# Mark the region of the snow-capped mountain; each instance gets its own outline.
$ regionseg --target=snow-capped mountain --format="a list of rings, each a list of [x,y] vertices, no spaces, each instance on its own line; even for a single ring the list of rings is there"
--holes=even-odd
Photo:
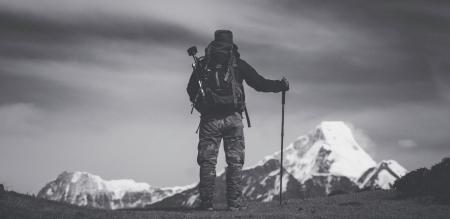
[[[344,122],[322,122],[308,134],[300,137],[284,149],[283,170],[283,195],[287,198],[301,198],[328,195],[335,192],[344,192],[357,191],[364,183],[364,187],[387,189],[397,179],[385,177],[384,172],[376,171],[372,172],[368,170],[376,170],[379,165],[368,155],[355,139],[351,130]],[[266,157],[256,165],[243,170],[244,195],[248,200],[263,201],[271,201],[279,196],[279,183],[280,165],[279,167],[280,151]],[[198,187],[190,189],[153,204],[152,207],[192,206],[198,202]],[[216,202],[225,202],[225,171],[216,178]],[[393,161],[391,161],[393,172],[399,176],[404,175],[405,169]],[[361,176],[366,173],[371,180],[361,180]],[[381,179],[377,180],[373,177],[380,175]]]
[[[393,160],[383,161],[378,164],[370,157],[355,139],[351,130],[344,122],[334,121],[321,123],[306,135],[300,137],[284,149],[283,170],[283,198],[301,198],[330,195],[336,193],[356,191],[360,189],[380,188],[389,190],[394,181],[406,173],[406,169]],[[131,180],[116,180],[106,181],[97,176],[82,172],[69,173],[64,171],[56,180],[49,183],[39,192],[38,196],[53,200],[58,200],[80,205],[111,209],[138,207],[170,208],[195,206],[199,201],[198,187],[194,184],[188,186],[173,188],[158,188],[152,187],[145,183],[137,183]],[[270,201],[276,199],[279,195],[280,171],[280,151],[266,157],[255,165],[243,169],[243,193],[246,199],[256,201]],[[226,170],[217,175],[215,203],[226,203],[226,198]]]
[[[190,187],[157,188],[151,186],[146,183],[139,183],[129,179],[113,180],[105,180],[98,176],[85,172],[63,172],[53,181],[49,183],[39,191],[38,196],[45,199],[61,201],[82,206],[87,206],[108,209],[129,208],[142,207],[155,202],[172,195],[185,190]]]
[[[370,157],[356,141],[349,127],[344,122],[322,122],[316,129],[306,135],[299,138],[292,144],[287,147],[284,152],[285,156],[283,165],[287,170],[291,174],[302,183],[314,176],[344,176],[355,182],[367,169],[376,165],[375,161]],[[277,153],[275,158],[279,159],[279,154]]]
[[[358,182],[361,189],[367,188],[371,188],[390,189],[395,181],[406,174],[407,170],[395,161],[393,160],[388,160],[386,161],[382,161],[375,167],[370,168],[359,178]]]
[[[301,188],[294,191],[298,196],[305,197],[327,195],[334,191],[346,191],[355,190],[358,178],[369,168],[376,166],[375,162],[354,139],[352,132],[348,126],[342,122],[323,122],[309,133],[300,137],[294,142],[286,147],[284,150],[283,166],[285,175],[283,189],[285,188],[292,194],[291,188],[286,184],[294,180],[299,184],[294,186]],[[268,177],[275,176],[274,189],[269,190],[269,194],[261,196],[265,197],[262,201],[269,201],[279,194],[279,165],[280,153],[277,152],[272,155],[268,156],[256,166],[269,162],[273,162],[277,166],[266,177],[262,179],[261,183],[265,183]],[[251,172],[254,168],[248,168],[247,172]]]

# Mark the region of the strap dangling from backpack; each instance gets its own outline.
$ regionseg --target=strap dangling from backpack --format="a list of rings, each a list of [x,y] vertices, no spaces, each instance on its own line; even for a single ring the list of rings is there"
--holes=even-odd
[[[249,115],[246,105],[244,105],[244,109],[245,115],[247,122],[248,127],[250,128],[251,126]]]

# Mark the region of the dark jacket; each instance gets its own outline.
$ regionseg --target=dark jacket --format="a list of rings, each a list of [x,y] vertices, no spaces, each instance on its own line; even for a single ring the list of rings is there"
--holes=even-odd
[[[281,92],[283,88],[283,83],[279,80],[272,80],[266,79],[257,73],[256,70],[245,61],[238,57],[236,58],[237,62],[237,67],[236,78],[238,82],[242,84],[244,79],[248,85],[258,91],[265,92]],[[194,97],[197,92],[199,87],[198,85],[197,78],[193,72],[191,75],[187,88],[187,91],[190,97]],[[202,117],[212,117],[226,115],[236,112],[236,110],[230,112],[218,109],[214,111],[208,111],[200,113]],[[242,114],[242,111],[237,112]],[[193,100],[191,98],[191,103]]]

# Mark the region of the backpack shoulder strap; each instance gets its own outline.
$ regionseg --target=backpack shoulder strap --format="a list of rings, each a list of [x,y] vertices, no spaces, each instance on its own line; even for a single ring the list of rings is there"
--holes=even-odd
[[[230,61],[229,68],[233,69],[231,71],[232,74],[233,84],[238,83],[238,81],[236,77],[237,63],[236,57],[233,54],[231,58],[232,60]],[[247,122],[247,125],[250,129],[251,125],[249,114],[246,105],[245,101],[243,107],[243,108]],[[235,95],[235,100],[237,103],[237,98]]]
[[[232,51],[233,51],[233,45],[230,51],[230,57],[228,63],[227,70],[227,74],[230,74],[231,76],[231,83],[232,87],[233,97],[234,106],[237,107],[237,96],[235,92],[237,84],[238,83],[237,80],[234,67],[236,64],[236,60],[234,55]]]

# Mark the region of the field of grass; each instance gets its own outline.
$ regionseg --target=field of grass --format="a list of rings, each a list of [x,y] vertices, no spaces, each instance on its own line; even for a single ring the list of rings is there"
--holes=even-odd
[[[359,193],[338,195],[330,197],[324,197],[298,200],[286,200],[281,208],[277,201],[266,203],[249,203],[249,209],[244,211],[236,212],[230,212],[225,210],[225,206],[218,206],[216,211],[210,212],[195,211],[190,209],[161,209],[157,210],[139,209],[115,210],[117,211],[95,209],[75,206],[67,204],[35,198],[31,196],[20,194],[13,192],[5,192],[0,199],[0,218],[97,218],[450,218],[450,205],[445,205],[437,204],[430,200],[425,198],[417,199],[399,199],[397,194],[393,191],[369,191]]]

